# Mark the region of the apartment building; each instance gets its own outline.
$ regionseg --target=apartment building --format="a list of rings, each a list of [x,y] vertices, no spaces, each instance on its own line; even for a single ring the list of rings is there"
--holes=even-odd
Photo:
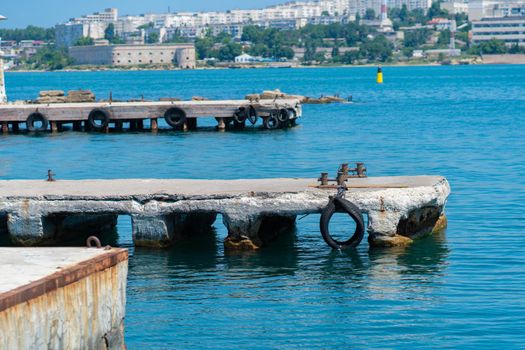
[[[477,44],[494,39],[504,41],[509,46],[516,44],[523,46],[525,46],[525,16],[511,16],[507,17],[489,17],[476,21],[472,21],[471,40],[472,44]]]

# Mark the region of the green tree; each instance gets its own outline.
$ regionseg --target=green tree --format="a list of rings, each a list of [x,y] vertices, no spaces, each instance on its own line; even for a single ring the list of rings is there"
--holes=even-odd
[[[432,3],[431,7],[428,9],[427,13],[427,17],[429,20],[434,18],[441,17],[448,18],[449,14],[448,15],[448,11],[441,9],[440,5],[440,1],[437,1]]]
[[[370,61],[377,61],[384,62],[388,60],[392,57],[393,51],[393,47],[392,43],[387,40],[385,36],[381,35],[375,36],[375,38],[364,43],[360,47],[360,51],[362,51],[362,55],[366,57]]]
[[[447,46],[450,44],[451,34],[450,30],[446,29],[447,30],[444,30],[439,33],[438,44],[438,45],[443,46]]]
[[[147,36],[146,42],[150,44],[154,44],[159,42],[159,34],[156,32],[150,32]]]
[[[365,13],[364,18],[364,19],[368,20],[372,20],[376,18],[376,15],[374,9],[368,8]]]
[[[90,46],[94,44],[94,42],[93,38],[89,37],[82,37],[77,40],[77,42],[73,45],[76,46]]]
[[[12,40],[18,42],[22,40],[36,40],[49,41],[54,40],[55,36],[55,32],[54,28],[44,28],[33,26],[28,26],[24,29],[0,29],[0,37],[4,40]]]
[[[242,53],[242,46],[239,44],[234,42],[230,42],[219,49],[218,53],[217,58],[222,61],[233,61],[235,57],[241,55]]]
[[[60,70],[72,64],[73,64],[73,60],[67,53],[65,49],[59,49],[52,47],[45,47],[36,52],[37,53],[28,59],[28,63],[32,65],[33,68],[38,69]]]
[[[422,28],[424,29],[419,29],[408,31],[405,32],[404,42],[404,46],[407,47],[415,48],[421,46],[419,45],[425,44],[430,37],[432,33],[431,30],[430,30],[426,28]]]
[[[110,23],[106,28],[104,38],[109,41],[112,42],[115,38],[115,28],[113,23]]]
[[[507,49],[504,42],[500,40],[495,39],[491,39],[491,40],[484,42],[479,45],[480,51],[480,53],[485,54],[501,54],[506,53]]]

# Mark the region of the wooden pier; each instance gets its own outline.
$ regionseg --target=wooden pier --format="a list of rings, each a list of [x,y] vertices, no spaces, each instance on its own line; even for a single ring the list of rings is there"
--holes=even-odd
[[[61,240],[62,235],[78,232],[90,235],[95,234],[102,228],[116,225],[118,215],[131,215],[133,239],[136,246],[164,247],[205,226],[209,227],[215,222],[217,215],[221,214],[229,235],[226,241],[227,246],[233,246],[240,241],[251,242],[243,247],[257,248],[267,243],[280,229],[293,226],[297,215],[321,213],[337,190],[332,188],[317,188],[317,179],[194,180],[174,179],[120,180],[37,181],[0,181],[0,227],[4,227],[13,242],[23,245],[51,244]],[[349,178],[345,184],[348,188],[345,198],[356,205],[362,213],[367,215],[369,240],[372,245],[390,245],[405,244],[422,234],[428,233],[444,223],[444,209],[450,190],[447,180],[439,176],[417,176],[413,177],[387,177]],[[273,228],[268,232],[264,232],[264,227],[271,223]]]
[[[275,129],[295,126],[297,119],[301,117],[302,111],[300,101],[296,99],[251,101],[247,100],[201,101],[159,101],[105,102],[61,103],[20,103],[0,104],[0,125],[3,133],[16,132],[24,129],[30,132],[58,132],[69,124],[74,131],[90,131],[109,132],[110,130],[121,131],[125,129],[159,131],[159,119],[165,120],[168,126],[176,130],[186,131],[197,129],[199,118],[215,118],[218,130],[225,130],[229,128],[241,129],[248,125],[261,125],[266,129]]]

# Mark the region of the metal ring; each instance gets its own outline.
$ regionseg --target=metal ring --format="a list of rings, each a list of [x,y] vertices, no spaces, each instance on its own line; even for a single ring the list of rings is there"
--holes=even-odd
[[[96,248],[101,248],[101,243],[99,239],[95,236],[90,236],[86,241],[86,246],[89,248],[93,248],[92,244],[94,243],[96,244]]]

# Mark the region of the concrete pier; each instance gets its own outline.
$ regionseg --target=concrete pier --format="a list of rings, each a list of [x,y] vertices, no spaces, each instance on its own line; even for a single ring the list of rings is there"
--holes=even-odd
[[[225,243],[227,247],[244,249],[261,247],[271,239],[272,234],[293,224],[297,215],[320,213],[337,190],[316,188],[317,179],[204,180],[92,180],[47,182],[43,181],[0,181],[0,218],[5,218],[8,233],[14,242],[23,245],[39,245],[58,238],[65,222],[69,223],[69,230],[74,229],[72,223],[83,226],[83,220],[100,220],[101,224],[111,224],[118,215],[131,215],[134,241],[137,246],[164,247],[200,227],[212,225],[217,214],[221,214],[229,235]],[[439,176],[418,176],[414,177],[394,177],[352,178],[347,181],[348,191],[345,198],[358,206],[368,217],[369,242],[374,246],[384,246],[406,244],[415,238],[445,225],[444,209],[450,190],[447,180]],[[262,230],[262,226],[271,227],[270,232]],[[67,219],[73,215],[75,220]],[[62,220],[51,220],[58,217]]]
[[[0,349],[125,349],[124,340],[124,323],[126,296],[126,283],[128,264],[128,254],[126,249],[52,248],[0,248],[0,336]]]

